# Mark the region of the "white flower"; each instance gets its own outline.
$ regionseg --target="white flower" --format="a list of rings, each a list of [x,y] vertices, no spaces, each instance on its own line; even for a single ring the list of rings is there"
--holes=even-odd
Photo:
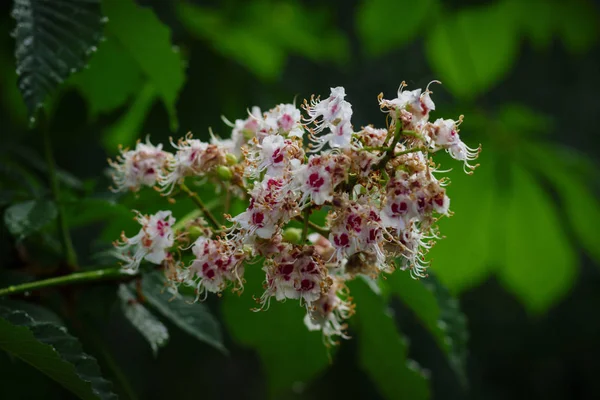
[[[169,193],[175,184],[179,183],[187,176],[202,176],[216,166],[226,164],[226,149],[222,148],[215,144],[210,144],[196,139],[192,139],[189,135],[184,139],[179,141],[177,145],[171,142],[172,146],[177,149],[175,156],[168,161],[168,173],[160,177],[160,183]]]
[[[305,120],[307,124],[313,124],[314,128],[311,133],[310,138],[315,144],[311,151],[318,152],[327,144],[332,148],[339,148],[343,149],[351,147],[352,132],[351,118],[353,113],[351,104],[344,100],[345,96],[345,91],[343,87],[331,88],[331,93],[330,97],[322,101],[312,98],[310,104],[305,102],[304,108],[306,109],[309,117]],[[317,135],[323,132],[325,128],[329,128],[329,132],[323,135]]]
[[[116,186],[112,191],[123,191],[128,190],[137,191],[142,186],[155,186],[160,173],[164,169],[167,162],[173,155],[162,150],[162,143],[154,147],[147,138],[146,143],[138,142],[134,150],[122,150],[120,155],[115,162],[109,159],[109,163],[114,170],[113,179]]]
[[[244,258],[243,252],[235,253],[229,242],[214,240],[204,237],[200,237],[193,243],[192,250],[195,258],[187,271],[190,275],[188,279],[196,289],[197,296],[207,292],[217,293],[223,291],[229,282],[237,282],[241,283],[244,271],[242,262]]]
[[[291,137],[302,138],[304,131],[301,121],[301,112],[294,104],[280,104],[266,113],[265,113],[264,118],[266,125],[270,128],[272,133],[281,135],[287,137]]]
[[[474,149],[469,147],[460,139],[458,126],[462,121],[462,115],[458,122],[450,119],[438,119],[433,123],[429,123],[425,126],[424,130],[426,134],[431,141],[431,147],[435,150],[442,148],[446,150],[454,159],[464,162],[464,168],[474,169],[477,165],[471,166],[468,162],[475,160],[479,155],[481,147]]]
[[[329,290],[321,295],[320,298],[313,302],[304,319],[304,323],[310,331],[322,331],[326,344],[331,345],[336,344],[335,337],[340,337],[345,339],[349,339],[346,333],[347,325],[344,321],[348,319],[354,312],[354,308],[348,299],[349,297],[348,291],[342,280],[338,278],[334,280]]]
[[[346,155],[326,153],[318,156],[311,156],[307,164],[298,167],[297,172],[294,176],[296,183],[296,189],[303,194],[300,203],[304,204],[308,198],[316,205],[321,205],[333,199],[333,193],[336,186],[347,178],[348,171],[350,160]]]
[[[432,83],[440,83],[437,81],[433,81],[428,84],[428,86],[423,94],[421,89],[417,89],[410,91],[403,90],[406,86],[406,82],[402,82],[397,93],[397,98],[391,100],[387,100],[380,98],[380,108],[396,112],[405,111],[410,113],[410,117],[404,115],[403,119],[411,121],[413,127],[417,126],[422,122],[426,122],[430,111],[435,110],[435,105],[430,96],[429,86]]]
[[[138,214],[137,220],[142,226],[138,234],[131,238],[126,238],[123,232],[120,242],[116,242],[117,253],[117,257],[128,263],[123,266],[124,269],[137,270],[142,260],[148,261],[154,264],[161,264],[168,256],[168,249],[174,245],[174,238],[172,228],[175,222],[170,211],[160,211],[155,214],[150,216]]]

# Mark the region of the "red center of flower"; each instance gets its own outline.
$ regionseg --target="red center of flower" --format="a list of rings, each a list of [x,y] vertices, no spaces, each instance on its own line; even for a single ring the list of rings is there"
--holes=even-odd
[[[300,290],[303,291],[309,291],[313,289],[315,285],[316,284],[312,281],[308,279],[304,279],[301,281],[301,285]]]
[[[292,129],[294,122],[293,118],[288,114],[284,114],[279,120],[278,123],[279,127],[284,131],[288,131]]]
[[[398,215],[402,215],[406,213],[408,209],[408,205],[406,202],[402,201],[399,203],[393,203],[391,206],[391,210],[394,214]]]
[[[317,173],[313,173],[309,176],[308,183],[311,187],[315,189],[319,189],[324,183],[324,179]]]
[[[279,148],[275,150],[272,157],[273,163],[280,163],[282,162],[284,157],[282,152],[281,151]]]
[[[252,215],[252,221],[254,225],[261,226],[264,220],[264,214],[261,212],[257,212]]]
[[[334,238],[334,242],[337,247],[347,247],[349,244],[349,238],[347,234],[345,233],[340,234],[342,235],[335,235]]]
[[[356,232],[360,232],[361,230],[361,226],[362,220],[360,216],[356,215],[350,215],[347,219],[347,225],[348,229],[352,229]]]

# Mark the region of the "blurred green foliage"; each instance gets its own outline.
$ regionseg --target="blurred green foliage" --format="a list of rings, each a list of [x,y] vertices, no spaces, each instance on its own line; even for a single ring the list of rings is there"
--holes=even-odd
[[[491,106],[489,99],[504,88],[528,46],[540,57],[554,50],[558,38],[564,57],[593,57],[597,52],[600,25],[598,8],[589,2],[496,0],[480,4],[452,4],[435,0],[420,1],[364,0],[355,5],[276,0],[232,1],[209,5],[190,1],[152,2],[148,8],[129,0],[102,0],[102,14],[108,17],[101,41],[85,69],[71,76],[47,102],[54,134],[69,155],[62,160],[80,159],[78,166],[93,168],[92,180],[78,181],[90,176],[74,167],[59,174],[70,228],[83,234],[77,250],[92,264],[121,232],[136,230],[130,208],[151,212],[164,207],[164,200],[155,192],[119,197],[108,192],[102,164],[106,154],[115,155],[118,144],[131,145],[145,133],[164,140],[169,133],[187,131],[192,121],[212,123],[229,107],[244,113],[237,102],[248,101],[264,108],[277,101],[291,101],[299,90],[301,97],[339,83],[332,75],[348,81],[347,71],[370,67],[364,86],[377,82],[396,85],[403,79],[421,82],[431,78],[444,82],[442,87],[432,85],[431,90],[466,116],[461,132],[471,142],[481,141],[483,149],[475,175],[467,176],[458,168],[449,173],[452,217],[440,220],[442,238],[429,254],[437,282],[411,280],[397,273],[380,284],[381,294],[362,281],[353,282],[351,289],[358,307],[351,328],[355,343],[340,346],[357,346],[356,360],[383,398],[432,398],[428,373],[411,359],[409,342],[399,330],[405,321],[390,313],[390,299],[399,298],[429,334],[458,380],[467,376],[466,323],[454,299],[442,295],[439,282],[457,296],[480,285],[493,276],[532,314],[542,315],[566,297],[576,280],[584,253],[600,265],[598,171],[595,161],[560,144],[552,134],[570,129],[537,110],[518,91]],[[7,35],[0,39],[0,97],[8,127],[0,149],[0,202],[7,231],[1,248],[26,249],[26,260],[13,255],[2,262],[1,287],[53,272],[52,260],[60,256],[53,223],[56,213],[45,182],[46,165],[38,161],[37,131],[25,137],[34,143],[18,143],[27,126],[26,107],[18,95],[12,44]],[[244,295],[227,294],[212,311],[223,318],[227,346],[247,348],[259,355],[268,393],[271,398],[294,398],[292,389],[320,380],[344,350],[324,348],[320,335],[306,330],[302,322],[304,310],[294,304],[272,304],[269,312],[249,312],[261,290],[260,265],[249,265]],[[195,310],[191,321],[184,322],[188,311],[176,310],[162,300],[150,299],[150,304],[162,316],[198,340],[192,346],[223,349],[218,327],[203,304]],[[0,329],[1,345],[10,352],[8,338],[33,335],[45,346],[34,330],[5,323]],[[418,69],[419,76],[406,76],[412,57],[423,57],[431,71]],[[192,208],[190,200],[180,196],[171,208],[179,218]],[[74,115],[83,110],[70,97],[75,90],[86,103],[84,123]],[[393,91],[391,87],[369,88],[350,82],[374,100],[377,90]],[[120,376],[106,356],[99,356],[100,365],[112,376]],[[128,398],[132,390],[115,378],[116,391]],[[51,296],[35,298],[58,310],[59,301]],[[208,185],[195,189],[210,199],[215,188]],[[71,136],[61,141],[61,126],[71,126]],[[554,82],[531,82],[540,91]],[[110,292],[105,306],[111,308],[117,293]],[[13,26],[7,19],[0,21],[3,33]],[[380,80],[381,64],[393,70]],[[32,268],[30,260],[49,258]],[[26,265],[25,277],[14,272]],[[203,374],[218,374],[206,365]],[[76,384],[81,384],[74,376],[65,386]],[[246,394],[248,398],[261,398],[261,394]],[[65,55],[51,54],[53,62]],[[442,167],[453,165],[442,158]],[[417,50],[398,54],[407,47]],[[25,157],[19,146],[28,148]],[[557,97],[570,94],[550,92]]]

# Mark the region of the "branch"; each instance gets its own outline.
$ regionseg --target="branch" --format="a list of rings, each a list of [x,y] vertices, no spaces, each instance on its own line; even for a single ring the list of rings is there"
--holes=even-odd
[[[113,267],[105,269],[74,273],[67,275],[41,280],[7,287],[0,290],[0,297],[8,295],[17,294],[49,287],[53,287],[97,281],[107,279],[132,277],[131,273],[123,272],[120,267]]]
[[[216,230],[220,230],[222,226],[206,206],[198,195],[190,189],[183,183],[180,184],[181,189],[189,195],[202,212],[209,222]]]

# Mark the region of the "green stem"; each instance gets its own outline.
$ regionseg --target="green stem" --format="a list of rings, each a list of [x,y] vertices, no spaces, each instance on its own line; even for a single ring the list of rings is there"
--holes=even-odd
[[[380,161],[375,169],[379,169],[386,166],[387,162],[393,157],[396,146],[399,141],[402,134],[402,125],[401,121],[396,121],[394,136],[392,144],[388,148],[384,157]]]
[[[58,218],[57,216],[58,229],[63,250],[67,265],[72,270],[78,270],[77,256],[73,246],[69,231],[63,205],[60,196],[60,190],[56,171],[56,167],[51,144],[50,133],[48,127],[48,122],[43,114],[40,115],[41,123],[41,127],[44,139],[44,148],[46,160],[48,165],[48,169],[51,192],[57,208]]]
[[[301,243],[305,243],[307,239],[308,234],[308,230],[310,222],[310,220],[309,219],[312,211],[310,207],[309,207],[304,210],[303,215],[303,226],[301,238]]]
[[[318,233],[327,238],[329,234],[329,230],[324,227],[320,226],[313,222],[309,220],[308,222],[308,226],[314,231]],[[300,222],[305,223],[305,219],[301,216],[300,217],[299,215],[295,217],[296,220]]]
[[[7,287],[0,290],[0,297],[8,295],[17,294],[49,287],[64,286],[64,285],[77,284],[107,279],[130,277],[131,274],[122,271],[121,267],[114,267],[110,268],[90,271],[73,273],[68,275],[61,276]]]
[[[220,230],[222,226],[221,225],[214,216],[209,210],[197,194],[188,188],[184,183],[180,184],[181,189],[189,195],[202,212],[209,222],[216,230]]]

